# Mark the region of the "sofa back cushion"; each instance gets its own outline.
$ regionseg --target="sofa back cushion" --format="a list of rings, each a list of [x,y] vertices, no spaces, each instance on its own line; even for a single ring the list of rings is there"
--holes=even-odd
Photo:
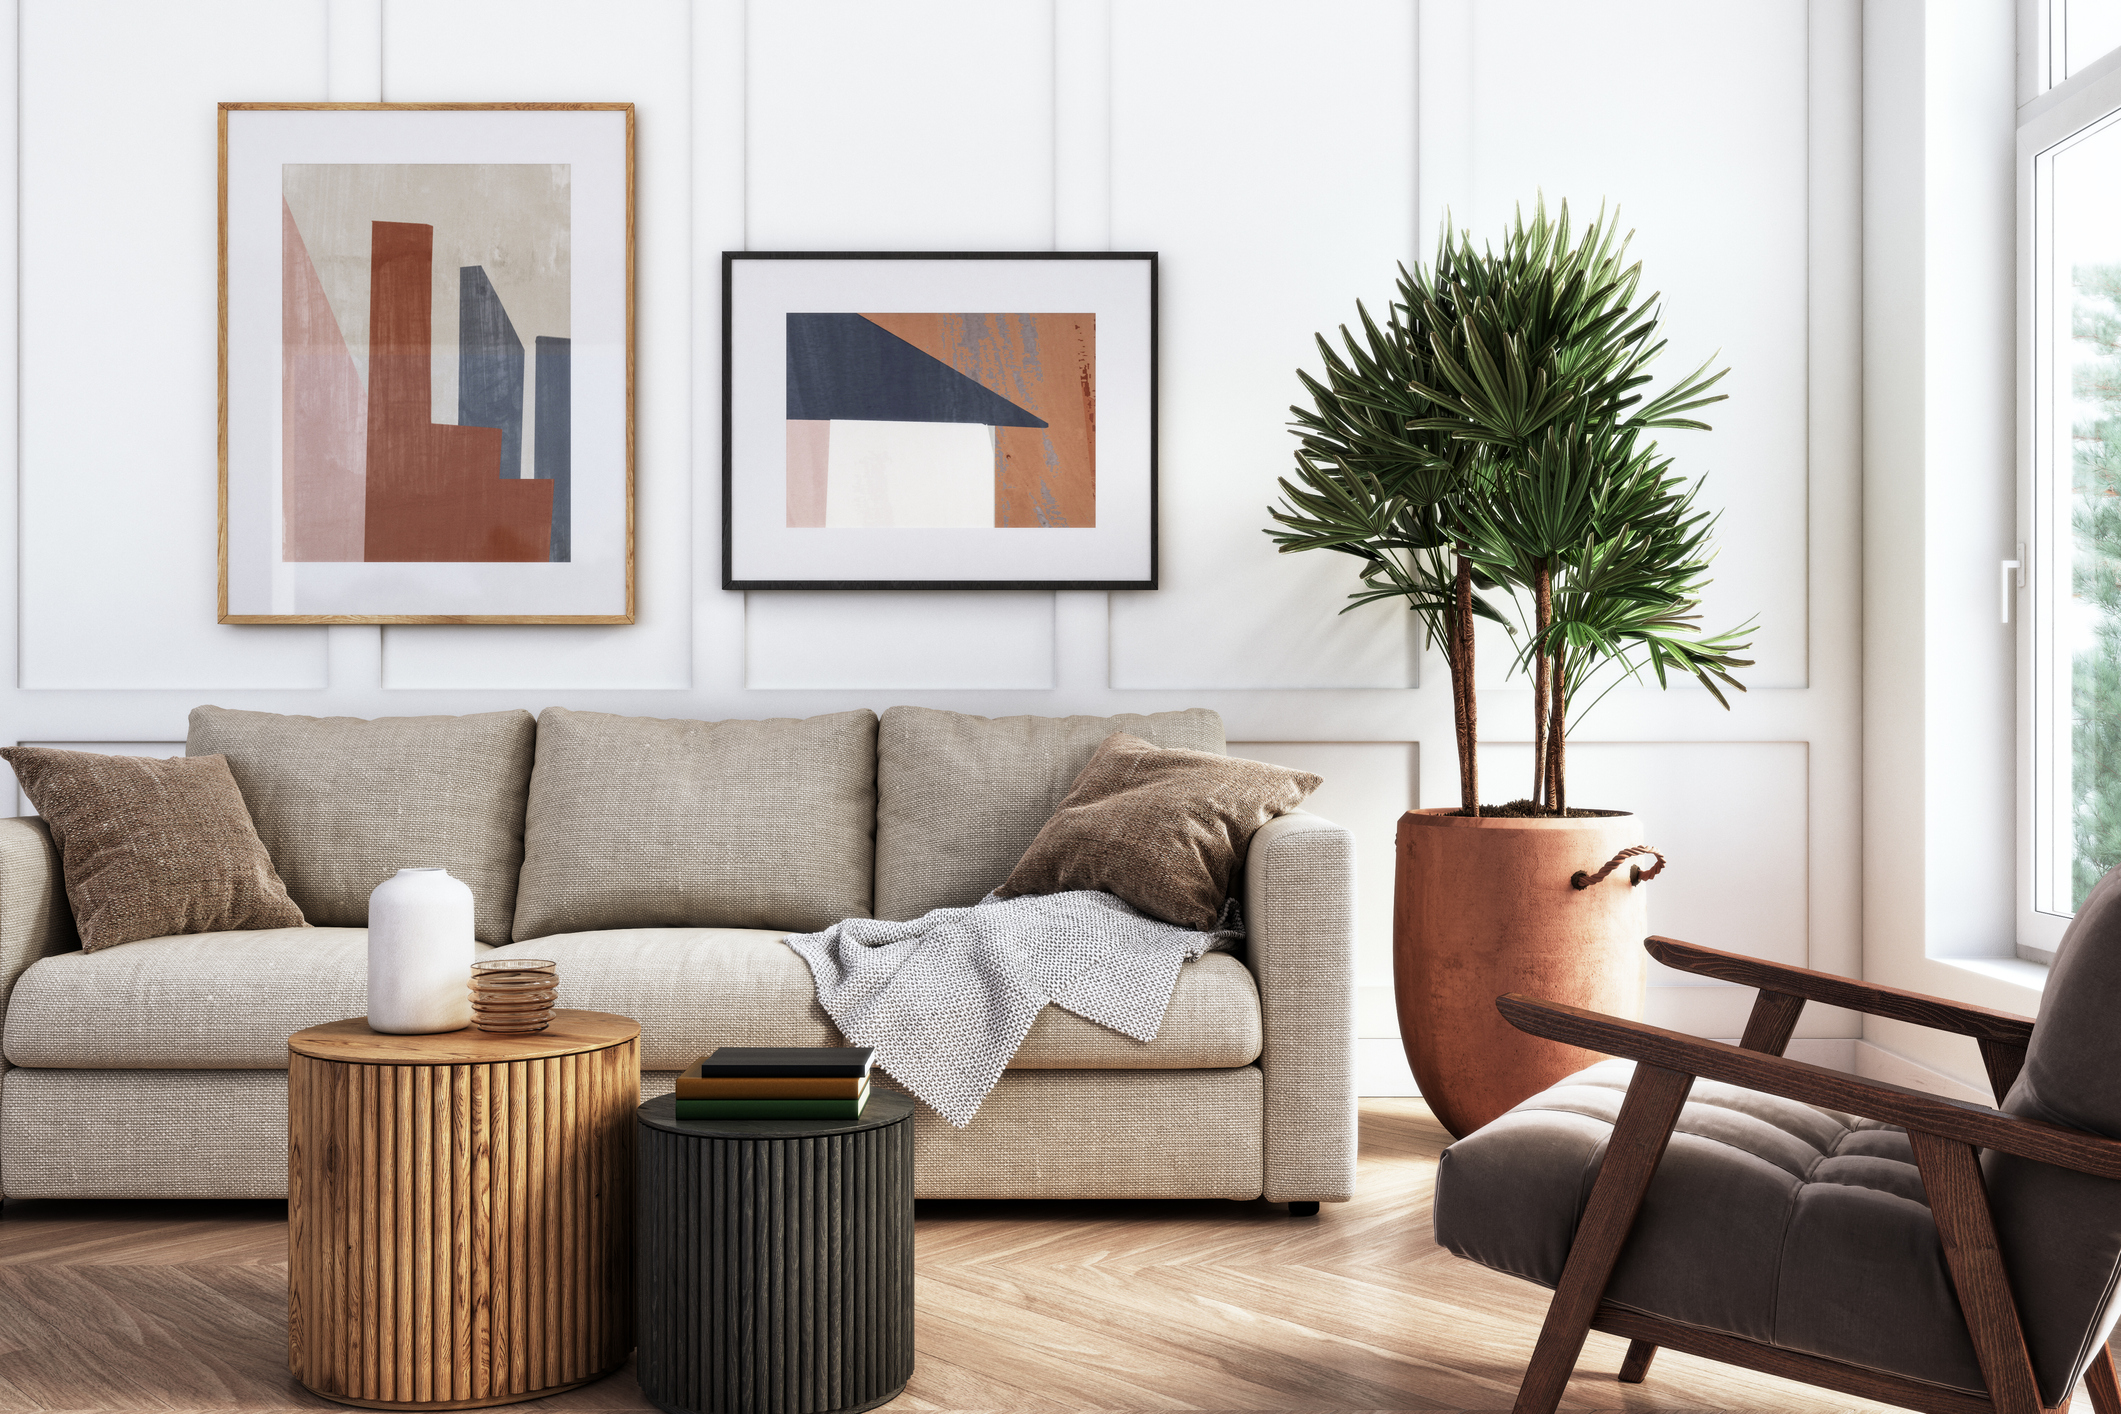
[[[522,858],[524,813],[536,723],[527,712],[374,719],[292,716],[203,706],[191,712],[187,756],[223,755],[287,892],[312,926],[366,926],[369,893],[400,867],[440,866],[474,891],[474,936],[485,944],[507,943]]]
[[[550,708],[540,718],[514,938],[524,940],[560,933],[642,927],[777,928],[811,932],[848,918],[871,916],[877,717],[866,709],[812,718],[714,722],[641,718]]]
[[[1103,741],[1116,732],[1126,732],[1156,746],[1224,753],[1222,721],[1212,710],[1056,718],[1023,716],[993,719],[928,708],[894,707],[884,713],[879,726],[877,772],[876,917],[899,921],[914,919],[934,908],[968,906],[1005,881]]]

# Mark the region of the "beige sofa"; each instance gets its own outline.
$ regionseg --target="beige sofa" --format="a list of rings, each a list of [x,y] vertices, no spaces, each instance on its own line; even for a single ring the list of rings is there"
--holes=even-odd
[[[564,1005],[621,1013],[642,1022],[643,1096],[667,1092],[675,1072],[718,1045],[839,1045],[804,964],[780,939],[853,915],[908,919],[937,906],[971,904],[1006,875],[1100,740],[1122,729],[1166,745],[1223,751],[1222,726],[1213,712],[994,720],[914,707],[770,722],[689,723],[560,711],[374,720],[301,718],[203,707],[193,714],[188,751],[225,754],[289,892],[314,927],[159,938],[85,954],[74,938],[55,851],[40,819],[0,819],[0,1192],[9,1197],[276,1197],[285,1194],[285,1038],[297,1029],[365,1011],[365,899],[398,866],[443,864],[474,886],[480,954],[557,959]],[[1351,1061],[1351,838],[1343,828],[1299,812],[1270,822],[1252,841],[1242,888],[1250,939],[1240,955],[1211,954],[1186,965],[1158,1040],[1143,1045],[1049,1006],[975,1121],[959,1131],[920,1111],[916,1191],[925,1198],[1213,1197],[1306,1203],[1351,1197],[1355,1153]]]

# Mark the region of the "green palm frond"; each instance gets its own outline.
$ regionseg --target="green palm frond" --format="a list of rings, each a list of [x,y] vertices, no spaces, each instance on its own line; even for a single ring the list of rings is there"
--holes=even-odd
[[[1290,409],[1298,450],[1266,532],[1284,553],[1326,548],[1358,559],[1358,585],[1343,610],[1396,598],[1422,618],[1428,638],[1451,653],[1459,631],[1455,574],[1462,560],[1475,588],[1470,612],[1506,625],[1516,637],[1513,671],[1561,669],[1563,723],[1571,723],[1618,682],[1694,678],[1727,708],[1753,625],[1705,633],[1697,611],[1712,563],[1716,516],[1695,506],[1702,482],[1682,476],[1648,433],[1708,427],[1693,414],[1726,398],[1712,360],[1658,389],[1650,368],[1663,352],[1661,295],[1641,295],[1642,270],[1616,210],[1575,228],[1565,201],[1551,217],[1543,200],[1513,216],[1497,247],[1479,247],[1447,218],[1430,264],[1399,268],[1396,297],[1377,314],[1358,302],[1355,325],[1318,338],[1319,373],[1297,373],[1310,402]],[[1577,694],[1609,672],[1612,680],[1585,704]],[[1545,588],[1545,609],[1527,606],[1535,587]]]

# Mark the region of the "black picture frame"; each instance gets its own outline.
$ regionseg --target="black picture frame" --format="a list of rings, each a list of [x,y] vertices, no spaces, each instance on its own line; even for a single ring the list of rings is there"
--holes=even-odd
[[[1157,252],[887,251],[724,251],[722,263],[722,497],[721,502],[722,586],[724,590],[1153,590],[1158,588],[1160,568],[1159,519],[1159,273]],[[777,579],[736,577],[736,524],[735,289],[736,263],[751,261],[813,261],[1044,262],[1121,261],[1144,262],[1147,274],[1146,577],[1125,579],[1011,578],[903,579],[893,578]]]

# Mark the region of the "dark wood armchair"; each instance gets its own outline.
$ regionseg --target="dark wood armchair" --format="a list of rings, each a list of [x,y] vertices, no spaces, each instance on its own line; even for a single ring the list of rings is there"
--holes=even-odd
[[[1740,1046],[1733,1046],[1514,994],[1499,998],[1498,1009],[1523,1031],[1617,1057],[1534,1099],[1447,1150],[1437,1190],[1437,1237],[1455,1252],[1556,1288],[1515,1408],[1553,1412],[1592,1328],[1631,1340],[1619,1379],[1641,1382],[1659,1345],[1932,1414],[2063,1410],[2080,1372],[2098,1414],[2121,1414],[2121,1394],[2106,1347],[2121,1277],[2121,1143],[2082,1126],[2121,1131],[2121,1013],[2121,890],[2100,890],[2078,919],[2080,929],[2101,913],[2113,946],[2066,939],[2036,1024],[2019,1017],[1653,936],[1647,951],[1671,967],[1760,989]],[[1975,1038],[2000,1108],[1952,1100],[1783,1057],[1803,1005],[1813,1001]],[[2087,1115],[2079,1094],[2104,1093]]]

